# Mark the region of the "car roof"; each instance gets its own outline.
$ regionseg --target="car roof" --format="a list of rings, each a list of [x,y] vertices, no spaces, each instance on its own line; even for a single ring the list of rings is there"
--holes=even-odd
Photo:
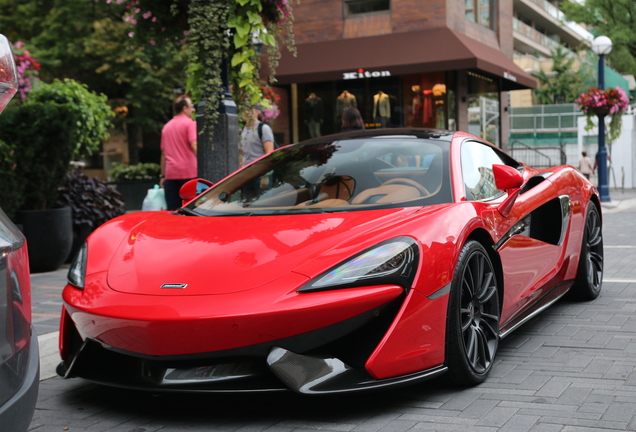
[[[437,139],[450,142],[453,136],[457,132],[438,129],[412,128],[386,128],[382,129],[368,129],[327,135],[307,140],[301,141],[303,143],[316,143],[330,141],[353,139],[357,138],[392,137],[398,137],[411,136],[417,138]]]

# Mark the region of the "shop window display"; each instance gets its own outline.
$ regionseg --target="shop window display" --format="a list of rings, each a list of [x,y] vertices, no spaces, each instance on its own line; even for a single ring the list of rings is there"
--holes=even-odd
[[[500,128],[499,91],[497,83],[493,79],[474,72],[468,72],[468,115],[469,127],[468,132],[487,140],[500,147]]]
[[[402,77],[394,76],[387,77],[371,77],[367,78],[303,84],[299,84],[298,88],[299,98],[299,140],[339,132],[341,128],[341,116],[344,109],[348,107],[354,107],[360,110],[366,129],[404,126],[404,113],[403,100],[401,92]]]
[[[427,74],[411,75],[404,77],[404,90],[405,98],[408,102],[406,106],[406,117],[405,126],[410,127],[419,127],[443,129],[448,129],[451,124],[454,129],[456,121],[454,99],[451,107],[450,103],[450,98],[456,96],[451,86],[446,84],[452,82],[444,72]]]
[[[299,139],[302,140],[339,132],[341,128],[341,114],[346,107],[354,107],[360,110],[366,129],[405,127],[418,127],[456,130],[455,72],[436,72],[432,73],[397,76],[385,76],[312,83],[298,84]]]

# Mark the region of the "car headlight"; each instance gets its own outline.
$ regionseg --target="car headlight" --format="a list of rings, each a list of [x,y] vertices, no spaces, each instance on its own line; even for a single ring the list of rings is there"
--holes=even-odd
[[[67,277],[69,283],[80,289],[84,288],[86,268],[87,254],[87,243],[84,243],[78,252],[71,264],[69,270]]]
[[[419,259],[419,249],[415,241],[409,237],[399,237],[379,244],[355,256],[322,274],[299,289],[298,292],[310,292],[353,287],[374,284],[397,284],[409,290],[416,272]]]

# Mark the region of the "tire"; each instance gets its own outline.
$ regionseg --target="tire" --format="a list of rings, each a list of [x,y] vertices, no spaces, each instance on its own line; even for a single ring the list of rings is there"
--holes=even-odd
[[[498,346],[500,313],[497,279],[492,263],[484,247],[478,241],[469,241],[464,246],[459,256],[451,288],[447,329],[447,362],[450,380],[462,386],[472,386],[482,383],[487,377],[492,367]]]
[[[586,214],[584,231],[580,254],[576,280],[570,291],[572,297],[581,301],[589,301],[597,298],[601,291],[603,276],[604,259],[602,229],[600,215],[598,209],[594,203],[590,202]]]

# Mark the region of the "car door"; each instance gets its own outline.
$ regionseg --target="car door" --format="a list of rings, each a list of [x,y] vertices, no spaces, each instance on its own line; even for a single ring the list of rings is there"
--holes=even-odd
[[[567,197],[558,197],[551,182],[547,181],[545,176],[538,175],[517,198],[509,214],[505,217],[496,211],[492,211],[492,226],[497,238],[494,247],[500,257],[503,269],[504,285],[504,293],[502,304],[501,324],[505,324],[510,319],[539,299],[551,287],[548,283],[556,274],[558,270],[556,263],[561,262],[564,227],[568,224],[569,210],[569,202]],[[461,149],[462,171],[467,200],[490,202],[496,205],[506,193],[497,189],[492,169],[492,164],[517,165],[510,157],[490,146],[474,141],[465,141]]]

